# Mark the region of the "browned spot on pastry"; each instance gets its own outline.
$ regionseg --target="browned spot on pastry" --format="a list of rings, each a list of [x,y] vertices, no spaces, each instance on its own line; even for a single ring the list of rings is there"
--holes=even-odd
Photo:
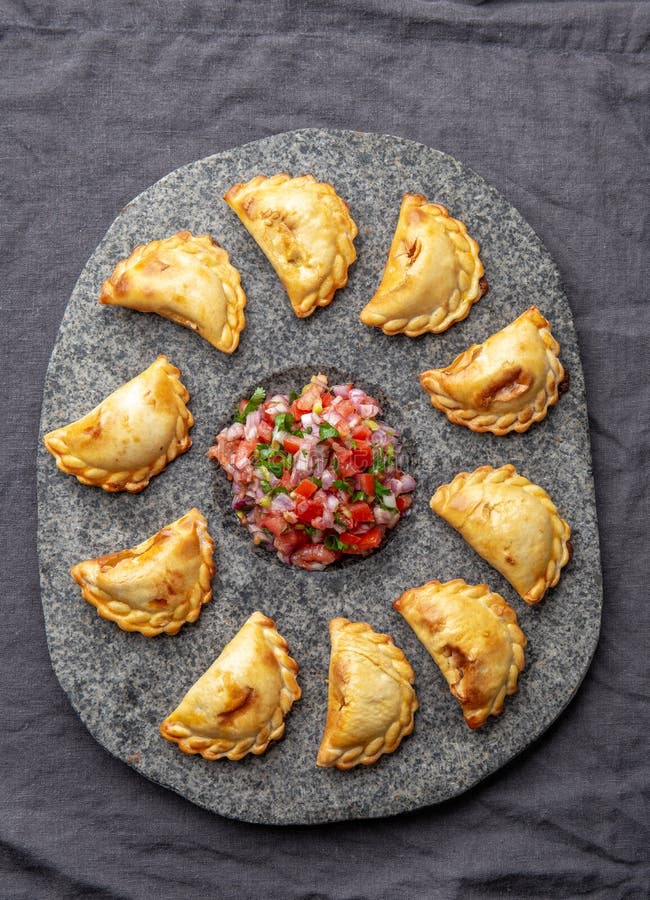
[[[573,545],[571,540],[567,540],[566,545],[568,553],[568,557],[570,561],[571,560],[573,555]]]
[[[160,597],[162,598],[156,598],[148,601],[148,606],[153,609],[164,609],[168,604],[168,599]]]
[[[568,391],[570,386],[570,377],[569,372],[565,367],[564,372],[564,376],[562,380],[558,384],[558,394],[562,395]]]
[[[506,562],[510,564],[511,565],[516,565],[516,560],[509,554],[505,554],[504,558]]]
[[[233,701],[228,709],[218,714],[218,717],[221,723],[229,723],[232,719],[241,714],[249,707],[253,705],[255,699],[256,693],[252,687],[247,687],[237,692],[238,696]]]
[[[485,276],[481,276],[479,280],[479,284],[480,294],[481,297],[488,293],[489,285],[487,280]]]
[[[83,433],[93,439],[99,438],[102,432],[102,426],[99,417],[93,424],[84,429],[83,428]]]
[[[514,399],[527,391],[532,383],[531,375],[518,366],[505,368],[495,376],[491,383],[484,388],[477,398],[477,408],[488,409],[495,402],[507,402]]]

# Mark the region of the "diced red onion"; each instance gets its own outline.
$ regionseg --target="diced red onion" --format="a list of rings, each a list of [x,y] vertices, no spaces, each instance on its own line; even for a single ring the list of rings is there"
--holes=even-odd
[[[336,479],[335,474],[327,467],[322,473],[321,477],[322,487],[325,491],[329,490]]]
[[[360,415],[364,418],[374,418],[378,414],[379,410],[379,406],[375,404],[369,403],[360,403],[358,406],[358,411]]]
[[[246,418],[245,427],[245,436],[248,441],[253,440],[257,435],[257,430],[263,416],[263,410],[259,409],[248,414]]]
[[[331,387],[330,391],[334,394],[339,397],[348,398],[350,394],[351,385],[347,384],[339,384]]]
[[[334,495],[328,495],[326,498],[326,504],[328,509],[334,511],[340,504],[339,498]]]
[[[400,515],[398,511],[392,512],[381,507],[374,507],[374,514],[375,522],[379,525],[385,525],[390,528],[394,527],[400,519]]]
[[[288,494],[281,493],[273,497],[271,504],[271,510],[275,512],[283,512],[294,509],[294,501],[290,498]]]

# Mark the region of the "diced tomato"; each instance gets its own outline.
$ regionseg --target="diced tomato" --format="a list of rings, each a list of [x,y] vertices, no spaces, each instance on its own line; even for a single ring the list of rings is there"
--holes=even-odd
[[[263,416],[263,420],[268,424],[272,426],[274,425],[275,417],[275,416],[271,414],[264,407]]]
[[[333,442],[332,446],[338,462],[338,476],[344,478],[357,474],[359,470],[355,466],[353,462],[353,451],[337,442]]]
[[[266,443],[270,443],[272,437],[273,427],[273,419],[270,423],[263,419],[258,426],[258,437],[260,441]]]
[[[301,442],[299,438],[287,434],[283,441],[283,446],[286,451],[293,454],[298,452],[301,447]]]
[[[314,482],[309,479],[303,479],[295,489],[295,492],[308,500],[318,489],[318,486]]]
[[[347,554],[351,554],[364,553],[379,546],[383,536],[383,529],[379,527],[375,527],[360,535],[356,535],[348,532],[344,532],[339,535],[340,540],[349,546],[343,552]]]
[[[340,419],[335,426],[341,438],[347,438],[351,435],[351,430],[346,419]]]
[[[323,515],[323,506],[321,502],[319,502],[308,500],[301,500],[296,506],[296,515],[299,521],[306,524],[311,524],[311,521]]]
[[[291,487],[292,479],[292,472],[288,469],[284,469],[280,482],[281,485],[288,489]]]
[[[400,513],[404,513],[411,506],[412,502],[412,494],[403,494],[396,497],[397,508]]]
[[[329,407],[332,404],[333,398],[332,394],[328,391],[322,395],[321,400],[322,405],[324,409]]]
[[[367,468],[372,465],[373,459],[373,452],[370,443],[360,440],[356,442],[357,446],[353,451],[353,460],[354,464],[357,468],[357,472]]]
[[[246,407],[248,402],[246,398],[242,398],[239,402],[237,408],[239,413],[242,414],[244,411]]]
[[[369,504],[362,501],[350,503],[349,508],[354,526],[364,523],[374,522],[374,516],[371,508]]]
[[[306,532],[292,528],[288,528],[285,532],[275,537],[273,544],[276,549],[284,555],[291,555],[297,549],[307,543],[308,537]]]
[[[343,399],[336,405],[336,409],[339,414],[344,417],[348,417],[355,413],[355,407],[353,403],[348,399]]]
[[[322,544],[307,544],[292,554],[291,559],[291,563],[305,569],[312,569],[323,566],[326,566],[334,562],[340,557],[340,553],[328,549]]]
[[[282,516],[273,514],[270,514],[260,518],[259,526],[267,529],[277,537],[287,530],[288,524]]]
[[[375,492],[375,480],[373,475],[365,473],[356,476],[355,482],[358,490],[360,490],[370,498],[374,498]]]
[[[234,463],[237,468],[246,460],[250,459],[257,443],[254,439],[249,441],[245,440],[240,441],[235,453]]]
[[[352,436],[354,440],[359,441],[368,441],[371,436],[372,432],[365,425],[361,425],[354,428],[352,432]]]

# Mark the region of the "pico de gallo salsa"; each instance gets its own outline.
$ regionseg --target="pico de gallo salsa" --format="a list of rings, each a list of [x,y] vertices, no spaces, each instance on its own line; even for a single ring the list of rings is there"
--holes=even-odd
[[[400,449],[398,432],[380,419],[381,410],[377,401],[351,383],[329,386],[327,376],[318,373],[299,393],[277,394],[267,398],[265,390],[259,386],[250,397],[240,400],[233,424],[219,432],[208,456],[218,461],[232,481],[232,508],[252,535],[253,542],[275,552],[284,563],[310,570],[321,570],[347,555],[367,555],[381,545],[387,530],[394,528],[411,506],[415,480],[399,468]]]

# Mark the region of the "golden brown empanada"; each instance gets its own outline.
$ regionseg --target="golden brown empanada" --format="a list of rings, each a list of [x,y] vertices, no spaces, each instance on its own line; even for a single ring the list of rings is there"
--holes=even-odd
[[[275,270],[287,293],[297,317],[306,317],[312,314],[317,306],[326,306],[331,302],[336,291],[347,284],[349,266],[357,258],[353,243],[358,228],[350,216],[347,203],[339,197],[330,184],[319,182],[310,174],[292,178],[286,174],[277,174],[271,177],[259,175],[245,184],[234,184],[223,197],[238,216],[260,247]]]
[[[550,331],[550,324],[534,305],[503,329],[493,334],[481,344],[471,346],[458,356],[447,368],[429,370],[420,375],[421,385],[429,395],[433,406],[445,413],[453,424],[463,425],[476,432],[490,432],[497,435],[504,435],[511,431],[523,432],[546,416],[549,406],[555,404],[565,384],[565,373],[558,356],[560,348]]]
[[[359,764],[372,764],[383,754],[395,751],[404,737],[412,732],[418,703],[413,686],[414,674],[402,651],[395,646],[391,637],[376,632],[365,622],[351,622],[343,617],[330,620],[329,627],[332,645],[330,662],[327,721],[317,760],[319,766],[349,769]]]
[[[443,584],[434,580],[420,587],[408,590],[392,604],[404,617],[439,667],[450,687],[452,694],[459,700],[467,724],[472,728],[480,727],[489,716],[501,714],[505,696],[515,692],[519,673],[523,668],[526,639],[518,625],[516,614],[499,594],[491,592],[485,584],[469,585],[460,578]]]
[[[479,257],[479,245],[468,235],[465,224],[450,216],[445,206],[428,202],[423,195],[405,194],[402,201],[399,217],[385,269],[378,290],[359,315],[364,324],[380,327],[387,334],[403,333],[412,338],[427,332],[441,332],[468,316],[472,305],[487,292],[483,266]]]
[[[161,472],[170,462],[190,448],[189,430],[193,424],[193,416],[186,406],[189,394],[180,379],[181,372],[161,354],[151,366],[113,392],[83,418],[50,432],[44,436],[45,447],[55,456],[58,469],[75,476],[82,484],[99,486],[110,492],[126,491],[136,493],[147,487],[151,478]]]
[[[178,745],[184,753],[199,754],[210,761],[225,757],[236,761],[248,753],[262,754],[271,742],[282,738],[285,728],[284,719],[294,702],[300,698],[301,692],[296,680],[298,665],[288,654],[288,644],[278,632],[273,621],[260,612],[254,612],[209,668],[187,692],[176,709],[161,723],[160,730],[162,736]]]
[[[118,262],[110,278],[104,282],[99,299],[100,303],[125,307],[143,312],[153,312],[194,330],[218,349],[231,354],[238,346],[240,334],[245,325],[244,309],[246,300],[239,273],[231,264],[227,253],[207,234],[194,236],[185,230],[163,240],[157,240],[136,247],[129,257]]]
[[[569,561],[571,550],[569,525],[561,518],[555,505],[543,489],[517,473],[513,465],[507,464],[497,469],[487,466],[480,467],[472,473],[459,473],[451,483],[440,486],[431,499],[431,508],[462,534],[465,539],[486,561],[500,572],[528,604],[533,605],[540,601],[548,588],[555,586],[559,580],[562,567]]]
[[[116,623],[125,631],[137,631],[149,638],[163,633],[176,634],[185,623],[196,621],[202,608],[212,597],[211,580],[215,572],[213,557],[214,544],[207,530],[207,520],[197,509],[193,508],[181,518],[165,527],[137,546],[78,563],[71,568],[71,574],[80,587],[84,599],[96,608],[100,616]]]

